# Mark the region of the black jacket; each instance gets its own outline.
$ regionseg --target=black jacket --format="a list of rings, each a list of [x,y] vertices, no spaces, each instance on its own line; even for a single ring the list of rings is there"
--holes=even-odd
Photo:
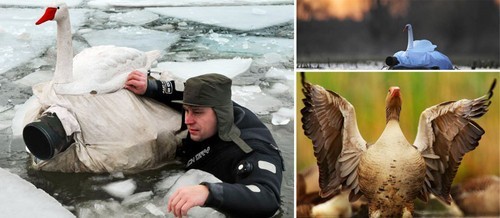
[[[220,183],[203,183],[211,190],[204,206],[212,207],[231,216],[240,217],[271,217],[280,207],[280,189],[284,167],[282,158],[279,150],[270,132],[257,116],[248,109],[237,104],[233,103],[235,125],[241,130],[241,138],[254,150],[246,155],[235,143],[223,141],[216,135],[201,142],[192,141],[189,136],[183,140],[183,145],[176,154],[186,163],[187,169],[199,169],[210,173],[224,182]],[[173,95],[165,94],[160,90],[150,97],[170,105],[172,100],[176,100]]]

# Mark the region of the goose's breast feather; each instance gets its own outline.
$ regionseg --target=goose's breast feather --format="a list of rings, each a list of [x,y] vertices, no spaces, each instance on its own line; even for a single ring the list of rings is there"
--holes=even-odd
[[[424,159],[417,150],[409,146],[397,146],[393,145],[377,146],[373,145],[363,154],[361,158],[358,172],[360,188],[367,198],[373,198],[374,199],[383,198],[387,195],[391,197],[392,201],[397,201],[401,203],[411,201],[416,198],[424,182],[426,168]]]

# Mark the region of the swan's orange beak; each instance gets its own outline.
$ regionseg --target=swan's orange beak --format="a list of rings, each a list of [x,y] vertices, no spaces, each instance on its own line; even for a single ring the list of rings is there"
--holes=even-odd
[[[48,7],[45,12],[43,16],[36,22],[36,25],[38,25],[50,20],[53,20],[57,11],[57,8],[53,7]]]
[[[408,26],[405,26],[403,30],[403,32],[406,32],[408,30]]]

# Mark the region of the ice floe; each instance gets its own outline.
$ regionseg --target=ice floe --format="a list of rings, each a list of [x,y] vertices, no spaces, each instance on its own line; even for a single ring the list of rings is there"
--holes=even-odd
[[[177,77],[184,80],[196,76],[209,73],[217,73],[222,74],[230,78],[233,78],[240,74],[247,72],[252,62],[252,59],[233,58],[235,59],[216,59],[198,62],[162,62],[157,65],[157,69],[161,71],[167,71]]]
[[[129,196],[134,192],[137,187],[136,183],[133,179],[129,179],[124,181],[114,182],[106,185],[102,187],[107,193],[115,197],[121,198],[125,198]]]
[[[78,217],[133,217],[142,216],[149,217],[152,215],[162,217],[174,217],[172,213],[167,213],[167,203],[169,198],[178,188],[191,185],[196,185],[202,182],[221,182],[217,178],[210,174],[199,170],[190,170],[186,172],[182,171],[168,172],[168,175],[154,185],[154,190],[141,192],[126,197],[120,202],[114,199],[110,199],[105,201],[101,200],[96,200],[84,202],[77,205],[76,213]],[[193,207],[188,212],[188,217],[204,218],[207,217],[225,217],[220,212],[208,207]]]
[[[141,203],[147,201],[151,199],[153,195],[153,193],[152,191],[148,191],[146,192],[142,192],[138,193],[125,197],[123,201],[120,203],[124,206],[129,206]]]
[[[267,115],[270,111],[274,111],[278,110],[283,103],[275,97],[265,94],[259,86],[254,85],[252,86],[232,86],[232,100],[241,105],[249,109],[256,114],[261,115]]]
[[[37,19],[42,16],[43,11],[39,9],[24,9],[0,8],[0,74],[4,73],[14,67],[18,66],[35,58],[40,56],[49,46],[55,46],[56,30],[55,22],[53,25],[35,26]],[[85,12],[88,10],[82,9],[73,9],[71,13],[71,20],[72,28],[75,29],[82,25],[82,24],[86,18]]]
[[[137,25],[143,25],[154,21],[158,19],[160,17],[156,14],[145,10],[134,10],[134,11],[123,13],[113,14],[108,18],[112,21],[115,21],[128,24]]]
[[[280,108],[278,111],[272,114],[272,119],[271,121],[273,125],[285,125],[289,123],[290,121],[294,119],[294,109],[292,108]]]
[[[180,18],[205,24],[245,31],[259,29],[294,21],[293,20],[294,16],[293,11],[293,5],[254,5],[250,6],[226,6],[222,7],[218,6],[212,7],[173,7],[151,8],[145,9],[165,16]]]
[[[75,217],[74,215],[62,206],[59,202],[44,191],[35,187],[34,185],[14,174],[4,169],[0,168],[0,201],[2,217]]]
[[[165,197],[164,202],[168,202],[168,199],[174,194],[176,190],[182,187],[197,185],[202,182],[217,183],[221,181],[211,174],[200,170],[195,169],[191,169],[178,178],[174,185],[170,189],[167,193]],[[209,217],[213,218],[218,217],[225,217],[224,215],[217,211],[211,208],[205,207],[194,207],[188,211],[188,217]]]
[[[198,49],[205,49],[209,52],[214,53],[224,53],[234,55],[262,55],[272,53],[276,53],[283,55],[293,56],[294,39],[290,39],[266,37],[262,37],[238,35],[212,33],[207,37],[201,38],[198,43]]]
[[[92,7],[104,9],[112,7],[154,7],[177,6],[210,6],[233,5],[243,5],[252,4],[250,5],[259,4],[292,4],[295,2],[292,0],[240,0],[236,1],[232,0],[185,0],[181,1],[163,0],[92,0],[88,2],[88,6]]]
[[[38,70],[16,81],[14,81],[14,83],[19,84],[30,87],[34,85],[42,82],[46,82],[51,80],[53,76],[53,72],[51,71]]]
[[[288,69],[281,69],[272,67],[266,72],[265,77],[271,78],[277,80],[283,80],[294,81],[295,79],[295,74],[292,70]]]
[[[51,1],[29,0],[21,0],[23,1],[15,0],[2,0],[1,3],[2,5],[13,6],[39,6],[44,7],[53,2]],[[81,5],[82,0],[65,0],[64,2],[70,7],[74,7],[79,5],[80,3]]]
[[[83,36],[91,46],[104,45],[111,45],[134,48],[142,51],[159,50],[165,50],[175,43],[180,38],[179,34],[157,31],[133,26],[135,27],[123,27],[115,29],[97,30],[88,32],[82,34]]]
[[[269,93],[273,95],[278,95],[288,93],[291,89],[292,88],[281,83],[275,83],[270,87],[272,88],[268,89],[268,93]]]

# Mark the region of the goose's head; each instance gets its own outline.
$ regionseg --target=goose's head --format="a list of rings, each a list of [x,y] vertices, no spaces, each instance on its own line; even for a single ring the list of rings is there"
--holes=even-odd
[[[44,23],[44,22],[53,20],[56,21],[67,19],[69,15],[67,5],[64,3],[58,3],[60,4],[55,4],[47,7],[46,11],[45,12],[41,18],[36,22],[36,26],[37,25]]]
[[[409,31],[408,32],[412,31],[412,25],[410,24],[406,24],[403,30],[403,32]]]
[[[392,119],[399,120],[400,113],[402,105],[402,100],[400,92],[400,88],[394,86],[389,89],[386,99],[386,122],[387,122]]]

